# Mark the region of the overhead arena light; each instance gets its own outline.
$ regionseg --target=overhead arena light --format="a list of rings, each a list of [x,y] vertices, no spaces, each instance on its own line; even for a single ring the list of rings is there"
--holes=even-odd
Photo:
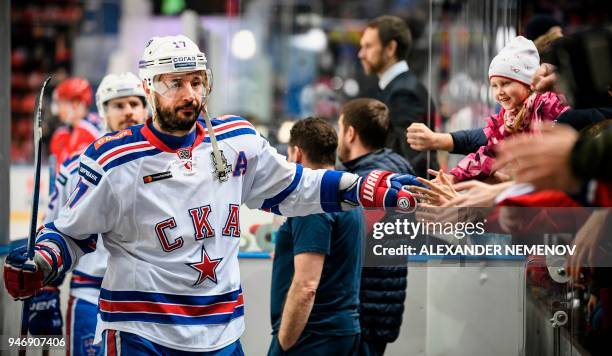
[[[497,30],[496,35],[496,53],[497,53],[513,38],[517,36],[516,29],[512,26],[507,26],[503,27],[499,27]]]
[[[249,30],[241,30],[233,35],[231,45],[231,49],[232,53],[235,57],[240,59],[245,60],[249,59],[253,57],[256,51],[256,43],[254,34]]]
[[[323,30],[319,28],[312,28],[305,33],[293,35],[291,39],[291,43],[296,47],[305,50],[317,52],[321,52],[325,50],[327,46],[327,36]]]

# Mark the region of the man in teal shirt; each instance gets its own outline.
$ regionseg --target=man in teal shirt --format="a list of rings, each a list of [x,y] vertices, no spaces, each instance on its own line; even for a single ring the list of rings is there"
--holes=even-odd
[[[361,239],[363,231],[362,215],[360,209],[346,212],[317,214],[308,216],[288,218],[278,231],[273,265],[271,295],[271,319],[273,331],[273,338],[268,355],[353,355],[358,351],[360,329],[358,312],[361,263]],[[315,169],[323,168],[334,169],[338,136],[332,126],[321,118],[307,118],[296,123],[292,129],[288,150],[288,159],[293,162],[300,163],[305,167]]]

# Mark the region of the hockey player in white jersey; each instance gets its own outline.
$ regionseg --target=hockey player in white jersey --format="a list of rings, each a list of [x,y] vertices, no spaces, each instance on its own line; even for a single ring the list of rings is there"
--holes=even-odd
[[[38,235],[34,261],[26,261],[23,250],[13,250],[4,262],[5,287],[14,298],[26,298],[57,276],[72,269],[82,256],[95,250],[97,232],[101,233],[109,258],[100,293],[96,340],[102,339],[106,354],[178,354],[192,352],[208,355],[243,355],[239,339],[244,329],[244,301],[240,281],[238,255],[240,235],[239,208],[241,204],[289,216],[346,210],[358,206],[368,207],[410,208],[415,206],[415,198],[402,186],[414,184],[414,177],[376,170],[363,177],[333,170],[310,170],[286,161],[256,132],[251,124],[239,117],[226,117],[222,120],[207,120],[206,107],[212,78],[204,55],[192,41],[182,35],[152,38],[147,44],[140,64],[140,75],[154,116],[145,123],[105,136],[90,146],[81,157],[79,167],[80,182],[56,220],[45,225]],[[201,110],[206,118],[204,127],[197,119]]]
[[[102,354],[100,345],[93,344],[94,339],[100,289],[106,266],[108,255],[101,239],[98,239],[95,251],[82,257],[72,272],[72,277],[70,283],[70,295],[66,320],[67,355],[78,355],[89,356]],[[99,84],[95,97],[98,113],[103,119],[106,129],[111,132],[125,129],[130,126],[144,123],[147,117],[146,98],[141,81],[131,72],[116,74],[112,73],[105,76]],[[80,177],[78,173],[80,153],[62,163],[56,179],[55,187],[44,222],[49,223],[56,219],[60,208],[65,205],[71,192],[77,187]]]
[[[67,355],[99,355],[101,348],[93,343],[96,323],[97,305],[100,287],[106,266],[107,252],[99,239],[96,251],[83,257],[73,271],[70,283],[70,295],[66,320]],[[146,97],[140,80],[132,73],[106,75],[98,87],[95,99],[99,115],[103,119],[104,129],[115,131],[124,129],[132,125],[144,123],[147,115],[146,106]],[[59,293],[59,286],[65,281],[63,276],[36,293],[35,297],[31,300],[28,327],[31,335],[63,335]],[[54,181],[54,187],[45,216],[44,223],[52,222],[57,218],[59,210],[66,202],[70,194],[78,184],[79,179],[78,168],[80,152],[70,157],[59,166],[57,177]]]

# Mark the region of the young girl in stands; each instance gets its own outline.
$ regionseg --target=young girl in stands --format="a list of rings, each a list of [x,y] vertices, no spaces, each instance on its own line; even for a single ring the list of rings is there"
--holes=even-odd
[[[491,62],[488,73],[492,92],[496,100],[501,106],[500,112],[486,119],[487,124],[483,131],[487,137],[487,144],[481,147],[475,152],[468,155],[462,160],[450,171],[454,183],[471,179],[484,179],[494,175],[493,164],[495,158],[494,147],[508,136],[523,132],[533,132],[537,130],[537,123],[544,121],[552,121],[569,108],[560,95],[552,92],[540,93],[530,91],[531,79],[539,65],[539,55],[533,42],[519,35],[509,42]]]

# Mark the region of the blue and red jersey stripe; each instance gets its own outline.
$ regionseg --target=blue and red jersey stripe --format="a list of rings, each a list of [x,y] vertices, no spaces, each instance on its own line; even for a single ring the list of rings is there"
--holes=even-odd
[[[220,295],[206,296],[190,296],[148,292],[124,291],[112,291],[101,289],[99,304],[101,319],[108,322],[131,321],[151,322],[167,324],[197,325],[210,324],[225,324],[236,318],[244,315],[244,302],[241,289]]]
[[[92,276],[76,270],[74,270],[72,274],[70,285],[71,288],[93,288],[100,289],[102,283],[103,277],[98,277]]]

